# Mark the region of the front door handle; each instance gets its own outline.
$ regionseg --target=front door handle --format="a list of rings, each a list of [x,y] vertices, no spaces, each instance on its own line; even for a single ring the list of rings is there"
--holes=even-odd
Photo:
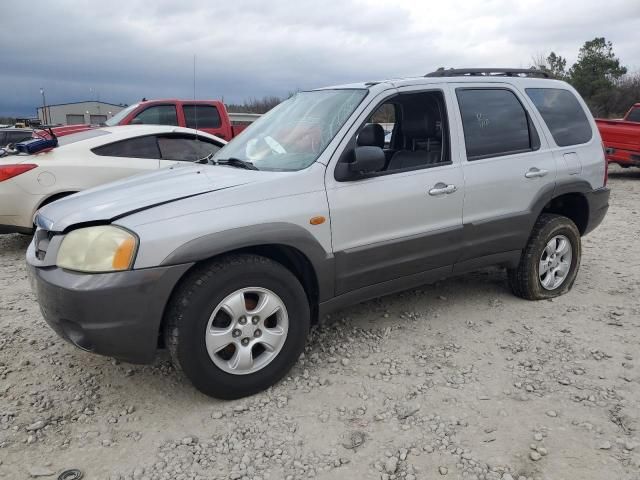
[[[454,193],[458,188],[454,185],[450,184],[446,184],[442,182],[438,182],[434,187],[429,190],[428,195],[435,196]]]
[[[543,177],[547,175],[549,173],[548,170],[543,169],[539,169],[536,167],[532,167],[525,173],[525,177],[528,178],[532,178]]]

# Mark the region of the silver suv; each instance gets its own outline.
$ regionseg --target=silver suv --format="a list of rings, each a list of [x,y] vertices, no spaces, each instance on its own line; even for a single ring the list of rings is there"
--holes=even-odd
[[[596,124],[579,95],[566,83],[546,78],[542,72],[510,69],[439,70],[423,77],[345,85],[300,93],[276,107],[202,164],[164,169],[77,194],[43,207],[36,217],[37,230],[26,257],[44,318],[57,333],[82,349],[138,363],[151,362],[158,346],[168,347],[176,366],[206,395],[235,399],[265,389],[283,377],[301,355],[309,327],[331,310],[490,265],[505,266],[512,291],[528,300],[548,299],[569,292],[577,276],[581,257],[581,237],[600,224],[608,208],[605,158]]]

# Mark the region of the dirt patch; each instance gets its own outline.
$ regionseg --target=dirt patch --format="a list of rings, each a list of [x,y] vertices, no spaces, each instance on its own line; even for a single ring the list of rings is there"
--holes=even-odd
[[[312,332],[308,348],[290,375],[271,390],[242,401],[224,402],[205,398],[174,372],[163,352],[152,366],[136,366],[81,352],[58,338],[44,323],[29,287],[23,260],[29,238],[18,235],[0,236],[0,478],[54,478],[65,469],[80,468],[88,479],[358,479],[474,478],[479,479],[637,479],[640,471],[640,174],[632,170],[611,169],[612,205],[603,225],[584,239],[582,268],[572,292],[553,301],[529,302],[515,298],[508,291],[504,272],[494,268],[362,304],[340,312]]]

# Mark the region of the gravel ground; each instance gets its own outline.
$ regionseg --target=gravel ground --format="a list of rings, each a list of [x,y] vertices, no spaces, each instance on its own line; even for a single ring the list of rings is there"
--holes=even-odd
[[[82,352],[56,337],[43,321],[28,284],[23,258],[29,238],[17,235],[0,236],[0,478],[56,478],[64,469],[79,468],[87,479],[405,479],[640,479],[640,452],[640,170],[611,171],[612,206],[602,227],[584,239],[582,268],[572,292],[553,301],[529,302],[513,297],[507,289],[504,271],[488,270],[362,304],[337,313],[312,332],[308,348],[288,378],[267,392],[240,401],[226,402],[205,398],[174,372],[164,351],[152,366],[135,366]]]

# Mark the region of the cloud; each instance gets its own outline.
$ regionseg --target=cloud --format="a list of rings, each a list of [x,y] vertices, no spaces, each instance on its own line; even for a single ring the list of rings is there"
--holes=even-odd
[[[205,0],[166,1],[114,0],[107,2],[61,0],[56,2],[9,2],[3,6],[3,25],[0,36],[0,114],[33,114],[42,101],[38,89],[45,88],[49,104],[97,98],[114,103],[130,103],[144,97],[193,97],[193,57],[196,57],[196,93],[199,98],[224,98],[228,103],[265,95],[284,95],[291,91],[339,83],[422,74],[441,66],[528,66],[533,56],[553,50],[573,61],[581,44],[598,35],[613,40],[616,53],[632,70],[640,68],[640,54],[634,34],[640,29],[640,4],[632,0],[610,0],[590,5],[578,0],[567,0],[560,9],[556,0],[451,0],[447,2],[417,2],[413,0],[326,0],[322,2],[302,0],[212,2]]]

